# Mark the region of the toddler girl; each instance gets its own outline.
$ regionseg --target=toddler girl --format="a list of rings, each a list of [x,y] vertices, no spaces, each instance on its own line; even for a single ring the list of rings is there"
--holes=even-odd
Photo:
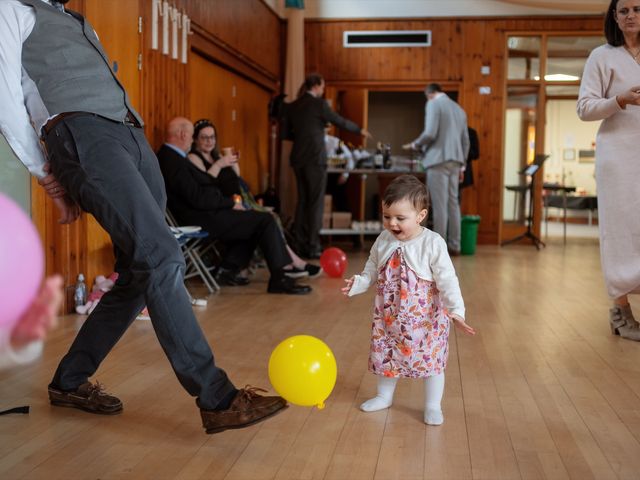
[[[361,411],[370,412],[390,407],[398,377],[425,378],[425,400],[424,423],[431,425],[443,424],[441,405],[444,388],[444,375],[448,354],[449,319],[466,334],[475,335],[475,330],[464,322],[465,309],[457,278],[444,241],[438,234],[420,226],[427,214],[428,199],[425,185],[412,175],[402,175],[393,180],[384,193],[383,204],[383,222],[385,229],[378,237],[373,245],[363,272],[347,280],[347,286],[342,289],[344,294],[350,296],[362,293],[376,280],[377,284],[369,362],[369,370],[378,376],[377,396],[361,404]]]

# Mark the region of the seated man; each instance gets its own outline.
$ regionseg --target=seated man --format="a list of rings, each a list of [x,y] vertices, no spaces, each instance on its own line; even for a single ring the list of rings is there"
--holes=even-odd
[[[214,238],[226,243],[227,249],[218,274],[222,284],[240,284],[246,283],[237,273],[247,266],[256,247],[260,246],[271,274],[268,286],[268,293],[302,294],[311,292],[311,287],[296,284],[294,280],[285,276],[284,267],[292,262],[275,221],[269,213],[246,210],[242,205],[224,196],[211,177],[194,166],[186,157],[191,145],[194,127],[187,118],[177,117],[169,122],[166,133],[166,141],[157,154],[164,178],[168,200],[168,208],[180,223],[199,225]]]

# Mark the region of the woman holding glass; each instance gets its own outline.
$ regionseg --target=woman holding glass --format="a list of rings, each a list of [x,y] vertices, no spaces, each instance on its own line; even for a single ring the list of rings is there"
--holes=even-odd
[[[612,0],[605,16],[605,35],[608,43],[593,50],[586,63],[580,89],[577,112],[581,119],[587,121],[602,121],[596,139],[596,177],[598,197],[601,262],[607,290],[613,301],[609,319],[612,333],[631,340],[640,341],[640,326],[633,316],[627,294],[640,293],[640,184],[639,134],[640,130],[640,0]]]
[[[269,212],[269,209],[258,204],[245,181],[241,177],[238,162],[238,155],[230,148],[223,148],[221,155],[217,147],[217,130],[211,121],[202,118],[194,123],[193,145],[191,151],[188,155],[188,159],[199,169],[206,172],[216,180],[218,187],[224,196],[237,199],[243,204],[246,209]],[[321,271],[320,267],[304,261],[286,243],[283,232],[286,248],[293,263],[284,267],[285,275],[295,279],[306,276],[314,278],[320,275]],[[283,230],[279,217],[275,216],[281,231]]]

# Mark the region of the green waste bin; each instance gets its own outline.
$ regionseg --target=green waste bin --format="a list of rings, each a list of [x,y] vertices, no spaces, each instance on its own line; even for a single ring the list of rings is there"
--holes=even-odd
[[[463,215],[461,218],[461,254],[466,255],[473,255],[476,250],[478,231],[480,219],[480,215]]]

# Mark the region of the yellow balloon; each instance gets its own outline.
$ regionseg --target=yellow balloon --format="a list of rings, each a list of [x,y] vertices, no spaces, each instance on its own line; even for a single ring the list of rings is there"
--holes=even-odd
[[[329,396],[335,386],[337,375],[337,367],[335,358],[330,348],[322,341],[314,337],[306,335],[297,335],[286,339],[277,346],[272,353],[269,362],[269,377],[272,385],[279,395],[291,403],[303,406],[316,406],[320,409],[324,408],[324,402]]]

